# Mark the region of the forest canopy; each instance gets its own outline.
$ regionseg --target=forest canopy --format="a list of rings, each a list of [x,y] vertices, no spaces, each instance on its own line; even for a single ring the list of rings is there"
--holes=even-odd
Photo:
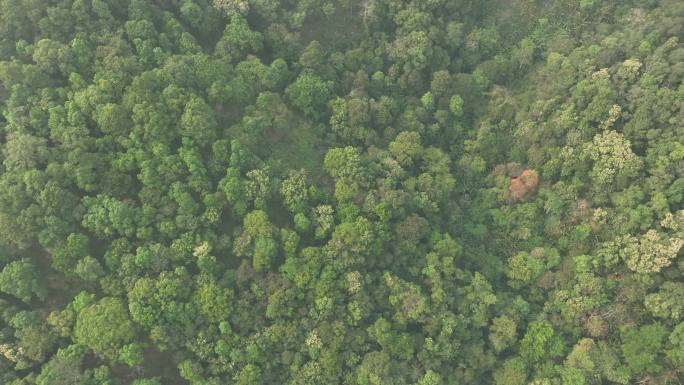
[[[682,384],[684,376],[684,1],[673,0],[0,0],[0,383],[11,385],[478,385]]]

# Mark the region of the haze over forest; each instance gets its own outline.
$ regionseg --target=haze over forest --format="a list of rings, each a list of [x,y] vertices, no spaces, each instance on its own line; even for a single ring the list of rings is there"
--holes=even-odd
[[[682,385],[684,375],[684,0],[0,0],[0,385]]]

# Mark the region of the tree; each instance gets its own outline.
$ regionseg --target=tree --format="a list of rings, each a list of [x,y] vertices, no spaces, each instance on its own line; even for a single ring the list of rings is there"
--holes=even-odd
[[[422,319],[428,310],[427,305],[427,301],[418,286],[412,283],[403,280],[386,272],[383,276],[384,280],[390,291],[389,302],[395,309],[395,319],[401,324],[405,324],[408,322],[416,322]]]
[[[534,170],[526,169],[519,176],[511,179],[508,189],[510,196],[513,200],[521,201],[537,190],[539,179],[537,172]]]
[[[249,213],[244,217],[243,224],[245,233],[252,237],[261,237],[268,238],[273,236],[274,232],[274,228],[270,222],[269,223],[268,215],[265,211],[259,210],[254,210]]]
[[[370,104],[368,100],[364,98],[343,99],[339,97],[331,102],[330,105],[332,112],[330,119],[330,123],[332,131],[345,141],[354,142],[362,142],[369,136],[369,124],[371,123]]]
[[[144,357],[142,344],[138,343],[132,343],[122,347],[119,354],[119,360],[130,366],[136,366],[142,364]]]
[[[416,385],[439,385],[443,384],[443,381],[441,376],[437,373],[431,370],[427,370],[424,376],[423,377]]]
[[[494,372],[494,383],[497,385],[523,385],[528,378],[527,368],[524,361],[518,357],[517,357],[506,360],[503,365]]]
[[[669,342],[674,348],[668,352],[670,356],[676,364],[684,363],[684,322],[680,322],[674,329],[668,338]]]
[[[661,285],[658,292],[646,295],[644,302],[646,308],[650,311],[653,316],[666,319],[681,320],[684,315],[684,283],[668,281]]]
[[[558,335],[555,335],[553,327],[550,322],[544,320],[532,322],[528,327],[523,339],[521,340],[520,351],[521,356],[529,363],[534,363],[544,359],[556,357],[562,354],[563,342]]]
[[[83,203],[86,208],[86,212],[83,217],[82,224],[85,228],[89,229],[104,238],[108,238],[118,235],[133,236],[136,232],[139,219],[139,213],[138,209],[130,204],[105,195],[99,195],[95,197],[83,197]]]
[[[433,52],[430,40],[426,32],[415,30],[396,38],[389,49],[389,54],[392,59],[399,63],[404,64],[410,69],[421,70],[426,67]]]
[[[684,240],[677,238],[670,238],[659,233],[655,230],[651,229],[638,238],[631,235],[622,236],[618,241],[622,246],[620,250],[620,255],[626,262],[628,267],[633,271],[644,274],[660,272],[665,267],[669,266],[677,255],[679,251],[684,244]]]
[[[81,278],[86,281],[91,281],[91,282],[96,280],[105,274],[104,269],[98,260],[90,256],[86,256],[78,262],[75,269],[75,273]]]
[[[14,132],[8,135],[3,152],[4,157],[3,164],[9,170],[13,170],[24,171],[31,170],[43,165],[47,158],[48,154],[47,141],[43,138],[22,133]]]
[[[242,368],[236,376],[235,380],[237,385],[254,385],[259,384],[262,377],[261,369],[257,366],[252,364],[247,364]]]
[[[256,53],[262,48],[263,42],[263,38],[261,33],[250,30],[246,20],[238,14],[240,10],[234,10],[233,15],[229,14],[230,18],[230,22],[226,25],[223,35],[217,44],[216,48],[216,52],[227,56],[233,60],[242,59],[248,53]],[[239,1],[233,0],[233,4],[238,5]],[[220,7],[227,13],[225,5]],[[215,1],[216,5],[220,1]],[[229,1],[223,1],[224,4]]]
[[[684,244],[684,86],[682,1],[287,0],[0,0],[0,385],[156,385],[174,380],[175,365],[182,380],[192,385],[251,384],[437,385],[442,384],[560,385],[677,383],[684,366],[682,251]]]
[[[37,363],[41,363],[47,358],[54,346],[57,338],[52,332],[46,323],[41,313],[33,311],[21,311],[13,316],[9,321],[9,325],[15,330],[14,335],[16,339],[16,349],[19,359],[14,368],[21,370],[28,368]]]
[[[41,385],[84,385],[88,384],[89,376],[85,373],[81,367],[81,363],[85,352],[83,347],[78,345],[71,345],[60,349],[43,367],[36,379],[36,384]]]
[[[449,105],[449,109],[453,115],[457,118],[461,118],[463,114],[463,105],[464,101],[459,95],[455,95],[451,97]]]
[[[275,257],[278,250],[277,244],[272,238],[262,237],[257,237],[254,244],[253,266],[254,270],[258,272],[263,270],[269,267]]]
[[[522,39],[512,54],[512,58],[521,68],[532,64],[534,60],[534,56],[536,47],[534,42],[530,39]]]
[[[290,170],[286,179],[282,182],[280,190],[286,207],[293,213],[301,213],[307,208],[308,204],[309,182],[306,170],[302,169],[298,170]]]
[[[74,334],[76,341],[89,347],[96,353],[112,360],[117,361],[122,348],[135,340],[136,334],[135,324],[130,320],[128,312],[122,300],[117,298],[106,297],[82,309],[77,316]]]
[[[595,371],[596,365],[593,358],[596,348],[596,346],[593,340],[588,338],[583,338],[578,341],[566,358],[566,366],[577,369],[579,373],[574,376],[581,377],[582,382],[584,381],[584,377],[592,377],[596,375]]]
[[[266,209],[266,205],[271,195],[271,187],[270,170],[267,166],[266,168],[252,170],[246,173],[247,180],[246,183],[246,189],[249,197],[253,202],[255,208],[260,209]]]
[[[204,276],[199,276],[197,284],[197,289],[194,300],[197,304],[202,314],[211,322],[219,322],[228,318],[231,313],[231,300],[233,297],[233,291],[222,287],[211,278]]]
[[[234,167],[228,167],[226,178],[223,178],[219,184],[221,189],[225,194],[227,200],[233,212],[239,215],[243,215],[247,209],[247,202],[246,187],[244,182],[240,176],[240,171]]]
[[[392,329],[392,325],[388,321],[383,318],[379,318],[373,325],[368,328],[368,333],[383,347],[383,351],[387,352],[398,359],[406,360],[411,358],[414,353],[414,341],[410,334],[406,333],[402,333]]]
[[[162,385],[161,379],[157,378],[147,378],[145,379],[137,379],[133,381],[132,385]]]
[[[45,281],[39,277],[39,273],[31,260],[25,258],[7,264],[0,273],[0,291],[10,294],[18,298],[27,303],[29,303],[34,296],[43,301],[47,296],[47,289],[45,286]]]
[[[403,131],[397,135],[394,141],[390,142],[388,148],[393,157],[403,166],[409,167],[420,157],[422,150],[420,133],[409,131]]]
[[[534,257],[529,253],[525,252],[520,252],[510,258],[508,262],[508,269],[506,273],[511,280],[512,287],[518,286],[522,283],[523,284],[529,283],[540,276],[547,269],[542,258]]]
[[[393,371],[392,363],[390,357],[384,352],[375,351],[366,354],[357,369],[356,374],[356,383],[360,385],[398,385],[403,383],[395,379],[400,374]]]
[[[517,336],[516,325],[515,321],[504,315],[494,319],[490,328],[489,339],[496,352],[500,352],[513,344],[515,341]]]
[[[223,12],[226,16],[230,17],[234,15],[245,14],[249,9],[249,3],[244,0],[212,0],[213,5],[219,10]]]
[[[130,117],[130,113],[120,104],[109,103],[105,104],[98,104],[93,115],[99,129],[105,134],[118,135],[124,135],[129,131],[132,124]]]
[[[481,273],[475,272],[470,282],[470,285],[460,288],[458,292],[463,296],[463,300],[459,305],[459,309],[462,314],[468,314],[470,322],[479,327],[485,326],[489,319],[489,315],[490,307],[497,303],[497,297],[493,292],[491,284],[485,278]]]
[[[334,211],[333,207],[329,205],[319,205],[314,209],[313,217],[314,215],[313,221],[315,225],[315,235],[317,239],[323,239],[330,231],[333,227],[334,221],[334,216],[333,218]]]
[[[357,148],[348,146],[343,148],[334,148],[327,151],[324,160],[324,167],[328,174],[337,179],[342,178],[357,179],[361,173],[361,154]]]
[[[661,324],[655,323],[632,328],[624,327],[620,334],[622,342],[621,348],[625,360],[630,370],[633,375],[653,374],[657,374],[661,372],[662,366],[658,359],[659,354],[661,351],[663,341],[667,334],[667,330]]]
[[[200,97],[193,95],[185,106],[183,114],[181,118],[182,134],[196,140],[200,145],[207,145],[216,138],[216,131],[218,124],[214,115],[214,112],[208,104]]]
[[[327,82],[317,76],[310,73],[303,73],[291,84],[286,88],[286,94],[291,103],[300,110],[307,116],[316,120],[322,115],[323,107],[327,104],[330,94],[332,86],[331,82]]]
[[[300,233],[304,233],[308,231],[311,225],[311,221],[305,214],[301,213],[297,213],[294,217],[294,221],[295,229]]]
[[[637,175],[643,164],[641,159],[635,154],[632,151],[630,142],[624,138],[621,134],[615,131],[606,131],[595,136],[592,143],[586,145],[584,150],[594,162],[594,166],[592,172],[592,179],[599,185],[604,186],[612,184],[615,179],[619,176],[629,177]]]

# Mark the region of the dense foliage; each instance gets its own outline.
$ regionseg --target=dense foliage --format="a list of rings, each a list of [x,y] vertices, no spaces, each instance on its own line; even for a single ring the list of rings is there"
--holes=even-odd
[[[12,385],[180,384],[397,385],[497,384],[504,385],[681,384],[684,378],[684,77],[684,1],[673,0],[0,0],[0,383]]]

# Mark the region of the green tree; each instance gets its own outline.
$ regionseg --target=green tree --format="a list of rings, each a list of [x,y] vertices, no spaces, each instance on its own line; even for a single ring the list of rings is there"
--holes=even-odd
[[[459,95],[455,95],[451,97],[449,105],[449,109],[453,115],[457,118],[461,118],[463,115],[463,105],[464,101]]]
[[[490,328],[489,340],[497,353],[509,347],[516,341],[517,333],[516,328],[517,326],[514,320],[504,315],[494,319]]]
[[[9,321],[9,325],[15,330],[14,335],[16,342],[17,359],[15,368],[21,370],[29,368],[37,363],[43,362],[49,355],[54,346],[57,339],[44,320],[43,315],[38,312],[32,311],[21,311],[13,316]],[[6,358],[10,358],[9,354]]]
[[[255,385],[259,384],[262,377],[261,371],[259,367],[252,364],[247,364],[242,368],[236,376],[235,380],[237,385]]]
[[[650,311],[652,315],[656,317],[675,320],[676,321],[681,320],[684,315],[684,283],[668,281],[661,285],[658,292],[649,294],[645,296],[644,301],[645,307]]]
[[[3,148],[3,156],[4,154],[3,164],[8,170],[27,171],[43,165],[47,159],[48,154],[47,141],[43,138],[21,133],[15,132],[9,135]]]
[[[508,262],[508,269],[506,273],[510,280],[513,287],[518,287],[522,284],[528,284],[539,277],[545,272],[555,267],[560,263],[561,259],[557,250],[552,248],[543,248],[539,247],[533,249],[529,252],[520,252],[510,258]]]
[[[233,292],[229,289],[223,288],[211,278],[201,275],[198,279],[198,284],[194,299],[203,315],[212,322],[219,322],[229,317],[231,313],[231,300],[233,297]]]
[[[528,377],[528,372],[524,361],[518,357],[517,357],[506,360],[503,365],[494,372],[494,383],[497,385],[521,385],[525,384]]]
[[[309,199],[309,185],[308,176],[306,170],[302,169],[298,170],[290,170],[286,179],[283,180],[280,190],[286,207],[292,212],[297,213],[301,213],[307,208]]]
[[[128,312],[122,300],[117,298],[106,297],[93,304],[86,307],[79,312],[77,316],[74,334],[76,341],[85,345],[92,349],[96,353],[116,361],[122,348],[136,339],[136,329],[134,323],[130,320]]]
[[[244,0],[212,0],[213,5],[218,9],[224,13],[229,17],[233,15],[246,13],[249,9],[249,3]]]
[[[142,364],[144,357],[142,344],[138,343],[132,343],[122,347],[119,354],[119,360],[130,366],[134,366]]]
[[[196,96],[192,96],[185,106],[181,121],[183,135],[185,135],[195,140],[202,145],[208,144],[216,138],[217,121],[211,108],[201,97]]]
[[[422,150],[420,134],[416,132],[404,131],[397,135],[394,141],[390,142],[388,148],[393,157],[403,166],[409,167],[420,157]]]
[[[628,267],[633,271],[645,274],[658,272],[663,268],[668,266],[672,263],[672,259],[676,257],[680,249],[684,244],[684,240],[677,238],[670,238],[659,233],[655,230],[651,229],[638,238],[631,235],[624,236],[619,240],[622,245],[620,251],[620,255],[626,262]]]
[[[257,53],[263,47],[263,38],[261,33],[253,31],[250,29],[245,19],[237,14],[239,10],[233,8],[233,14],[223,33],[223,35],[217,44],[215,51],[220,54],[225,55],[234,60],[243,58],[248,53]],[[226,5],[229,1],[223,1],[222,10],[227,13],[228,6]],[[238,6],[239,1],[232,0],[234,5]],[[220,1],[214,1],[217,6]]]
[[[254,244],[253,266],[254,270],[258,272],[268,268],[270,266],[278,251],[277,244],[272,238],[264,237],[257,237]]]
[[[622,342],[621,346],[623,355],[630,371],[633,375],[654,374],[660,373],[662,369],[662,364],[659,358],[664,338],[667,336],[667,331],[662,325],[655,323],[632,328],[624,327],[620,334]]]
[[[400,374],[394,371],[393,365],[391,360],[387,353],[375,351],[366,354],[357,369],[356,374],[356,383],[360,385],[397,385],[405,383],[397,379]]]
[[[0,291],[7,293],[16,297],[27,303],[28,303],[35,297],[41,300],[45,299],[48,293],[45,285],[45,281],[41,279],[38,271],[34,264],[29,259],[26,258],[9,263],[5,266],[0,273]]]
[[[95,281],[106,273],[100,262],[96,259],[90,256],[86,256],[78,262],[75,268],[75,273],[81,278],[86,281]]]
[[[345,178],[354,179],[359,177],[361,173],[361,155],[358,149],[351,147],[346,147],[342,148],[334,148],[327,151],[324,160],[324,167],[327,173],[334,178]]]
[[[532,322],[528,327],[526,332],[520,344],[520,355],[530,363],[534,363],[546,359],[560,356],[562,354],[563,342],[558,335],[555,334],[552,324],[545,320]]]
[[[145,379],[137,379],[133,381],[132,385],[162,385],[161,379],[157,378],[147,378]]]
[[[329,99],[332,86],[330,82],[327,82],[315,75],[308,73],[303,73],[291,84],[286,88],[286,94],[292,104],[300,110],[306,115],[314,119],[318,119],[322,114],[323,108]]]
[[[85,349],[81,346],[77,345],[71,345],[60,349],[44,366],[36,378],[36,384],[41,385],[85,385],[89,383],[90,377],[82,370],[82,360],[86,353]]]

